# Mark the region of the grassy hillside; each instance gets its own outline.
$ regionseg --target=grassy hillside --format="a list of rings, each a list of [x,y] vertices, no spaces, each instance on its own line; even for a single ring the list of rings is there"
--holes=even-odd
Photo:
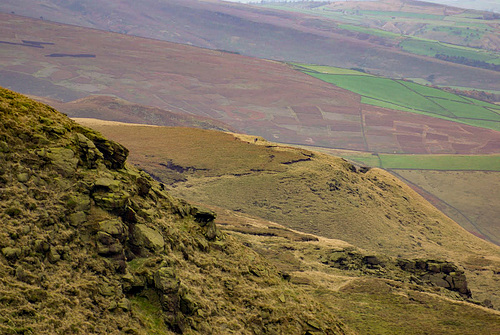
[[[490,272],[481,273],[475,266],[478,258],[486,257],[497,264],[499,252],[497,247],[479,239],[464,230],[425,201],[407,186],[381,170],[356,170],[352,165],[341,159],[312,152],[279,146],[254,137],[236,137],[230,134],[192,129],[138,127],[131,138],[129,130],[119,126],[94,126],[106,135],[130,145],[134,163],[149,171],[164,182],[172,184],[170,189],[174,194],[195,201],[253,215],[277,222],[289,228],[330,238],[341,239],[375,253],[380,252],[407,257],[437,256],[455,261],[479,278],[473,292],[483,299],[490,295],[496,302],[496,293],[485,293],[483,285],[497,285]]]
[[[386,38],[386,43],[391,42],[406,51],[433,57],[437,54],[462,57],[491,63],[498,64],[498,33],[496,26],[500,18],[493,13],[475,11],[458,8],[460,4],[456,2],[457,7],[449,7],[442,5],[432,5],[428,3],[400,0],[384,0],[378,1],[337,2],[320,4],[296,3],[284,3],[264,4],[264,7],[277,9],[310,15],[340,23],[338,27],[352,33],[362,33],[369,36],[376,36]]]
[[[437,207],[458,222],[466,229],[495,243],[500,246],[500,220],[498,213],[497,200],[500,199],[499,189],[500,177],[500,172],[474,171],[443,171],[401,170],[395,171],[395,173],[424,191],[433,195],[429,198]]]
[[[333,311],[288,281],[259,255],[232,237],[220,232],[215,226],[213,213],[174,198],[146,174],[125,164],[128,150],[121,145],[106,139],[94,131],[79,125],[51,108],[4,89],[0,89],[0,223],[0,333],[5,334],[208,334],[214,330],[247,334],[302,334],[310,332],[325,334],[351,334],[334,315]]]
[[[448,216],[458,223],[468,231],[498,245],[500,237],[496,229],[499,223],[498,208],[494,205],[499,196],[494,193],[483,191],[498,182],[498,155],[423,155],[379,154],[303,146],[305,149],[318,151],[347,159],[357,165],[384,168],[408,184],[427,200]]]
[[[454,331],[473,334],[480,324],[485,333],[495,333],[498,328],[495,324],[500,314],[487,315],[489,310],[461,302],[450,300],[450,296],[434,287],[419,286],[406,281],[391,264],[394,258],[378,255],[379,259],[384,259],[383,266],[360,266],[359,260],[360,254],[367,255],[345,242],[302,234],[296,231],[291,231],[280,225],[255,217],[249,217],[244,214],[213,207],[218,214],[220,228],[241,240],[278,267],[281,271],[290,275],[290,280],[323,302],[327,308],[334,309],[339,317],[359,334],[415,334],[434,333],[447,334]],[[340,260],[343,265],[330,260]],[[350,253],[352,258],[345,256]]]

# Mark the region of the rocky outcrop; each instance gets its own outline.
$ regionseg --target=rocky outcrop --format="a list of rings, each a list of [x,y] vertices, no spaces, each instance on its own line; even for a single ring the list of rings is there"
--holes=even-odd
[[[425,259],[404,259],[400,258],[396,259],[390,257],[377,255],[366,255],[353,248],[333,250],[326,255],[320,256],[323,263],[333,267],[345,270],[354,270],[361,271],[367,275],[374,275],[379,277],[414,283],[424,286],[438,287],[459,293],[464,298],[471,298],[471,292],[467,285],[467,280],[464,272],[451,262]]]
[[[78,131],[92,142],[91,144],[83,138],[77,135],[78,137],[78,142],[83,152],[87,151],[94,151],[94,147],[99,150],[100,153],[102,153],[106,166],[111,169],[120,169],[124,167],[129,152],[127,148],[118,143],[109,140],[103,137],[99,134],[95,132],[89,130],[83,127],[79,127]],[[93,157],[89,157],[91,161]],[[83,142],[79,140],[83,139]]]
[[[469,298],[471,297],[471,291],[468,289],[466,277],[464,271],[460,270],[455,264],[445,261],[422,259],[411,260],[401,259],[397,263],[400,268],[412,274],[411,280],[417,283],[441,287],[449,290],[458,292],[463,296]]]

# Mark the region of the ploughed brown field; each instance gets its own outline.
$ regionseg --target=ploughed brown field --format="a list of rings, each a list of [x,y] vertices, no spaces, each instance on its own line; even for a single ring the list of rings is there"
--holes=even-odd
[[[463,125],[439,119],[360,104],[361,96],[303,74],[282,63],[166,42],[53,23],[0,13],[1,64],[0,85],[25,93],[72,103],[57,103],[57,108],[71,116],[86,117],[90,116],[108,120],[165,125],[161,120],[171,112],[188,114],[216,120],[218,124],[238,132],[259,135],[278,142],[377,152],[482,154],[500,152],[500,132]],[[140,112],[120,107],[120,111],[98,108],[104,97],[73,101],[92,95],[116,97],[134,103],[158,108],[154,110],[145,109]],[[96,57],[46,57],[54,54],[91,55]],[[95,110],[100,110],[100,115],[95,115]]]

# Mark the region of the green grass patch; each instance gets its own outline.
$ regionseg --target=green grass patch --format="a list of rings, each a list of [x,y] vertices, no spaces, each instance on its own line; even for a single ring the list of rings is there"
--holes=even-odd
[[[412,38],[408,38],[399,44],[403,50],[416,54],[434,57],[439,54],[441,54],[453,57],[463,57],[472,60],[487,62],[493,64],[499,64],[500,60],[500,56],[496,53],[492,52],[486,52],[460,46],[455,46],[435,41]]]
[[[434,88],[407,81],[390,79],[374,76],[362,76],[360,71],[349,74],[351,70],[341,70],[337,68],[324,66],[319,67],[308,65],[300,64],[299,69],[305,73],[337,86],[361,95],[361,102],[370,105],[424,115],[484,128],[500,131],[500,119],[496,111],[500,110],[500,106],[468,98]],[[315,72],[319,68],[323,73]]]
[[[372,75],[364,72],[353,69],[348,69],[328,66],[318,65],[313,65],[296,63],[292,63],[292,65],[299,67],[306,70],[311,70],[315,72],[326,74],[336,74],[353,75],[368,76],[372,76]]]
[[[412,169],[458,171],[468,170],[473,171],[500,171],[500,155],[416,155],[392,154],[379,154],[382,165],[381,167],[385,169]]]
[[[401,38],[402,35],[395,33],[382,30],[365,27],[355,25],[345,24],[341,24],[337,26],[342,29],[363,33],[369,34],[371,35],[384,37],[391,38]]]
[[[437,98],[432,98],[433,101],[439,104],[448,110],[454,115],[459,118],[468,118],[484,120],[495,121],[500,121],[500,115],[489,110],[481,106],[475,105],[471,103],[464,103],[445,99]]]
[[[479,28],[472,27],[472,29],[468,25],[460,26],[433,25],[428,25],[425,27],[425,31],[430,33],[434,32],[443,33],[450,35],[456,35],[466,40],[478,40],[482,38],[484,34],[484,30],[479,30]]]
[[[428,97],[433,97],[445,99],[462,102],[469,103],[470,101],[458,95],[451,93],[438,89],[426,86],[416,83],[411,83],[413,82],[399,80],[398,82],[403,85],[421,95]]]
[[[160,302],[155,299],[151,299],[148,297],[136,296],[131,299],[132,310],[139,315],[145,326],[148,331],[148,334],[165,334],[170,331],[163,320],[163,311]]]
[[[393,11],[383,11],[365,10],[355,11],[361,15],[381,17],[385,17],[388,19],[393,18],[412,18],[428,20],[441,20],[445,18],[445,16],[441,15],[430,14],[422,13],[409,12]]]
[[[337,153],[337,155],[362,165],[387,169],[431,170],[450,171],[500,171],[500,155],[423,155],[401,154],[376,154],[365,152],[350,152],[348,153]]]
[[[380,77],[367,77],[344,75],[310,74],[320,79],[364,96],[394,104],[406,108],[413,109],[417,109],[446,116],[453,117],[448,111],[426,98],[418,94],[394,80]]]

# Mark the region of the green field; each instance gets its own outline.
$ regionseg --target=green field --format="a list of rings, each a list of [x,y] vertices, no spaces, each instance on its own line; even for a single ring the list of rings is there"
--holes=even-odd
[[[367,76],[362,72],[321,66],[300,64],[297,68],[305,73],[327,82],[361,95],[363,103],[382,107],[425,115],[462,123],[469,125],[482,127],[495,130],[500,130],[500,123],[499,106],[485,102],[461,96],[434,88],[402,80],[396,80],[374,76]]]
[[[459,23],[450,23],[450,26],[444,25],[426,25],[425,31],[430,33],[434,32],[443,33],[454,35],[459,35],[463,37],[468,40],[477,40],[482,38],[485,32],[485,29],[488,30],[487,28],[483,28],[483,30],[480,30],[479,27],[471,27],[467,24],[463,24],[463,26]]]
[[[408,88],[419,93],[420,94],[427,97],[432,97],[445,99],[467,103],[471,103],[471,101],[464,97],[451,93],[441,90],[408,81],[404,81],[403,84]]]
[[[303,64],[297,63],[290,63],[293,65],[297,68],[302,68],[302,70],[307,71],[311,71],[311,70],[319,73],[330,74],[356,75],[365,76],[371,76],[373,75],[367,73],[358,71],[353,69],[347,69],[328,66],[316,65]]]
[[[399,44],[403,50],[416,54],[434,57],[439,54],[455,57],[463,57],[472,60],[481,61],[493,64],[500,64],[500,57],[498,53],[481,51],[460,46],[454,46],[440,42],[435,41],[423,40],[413,38],[409,38]]]
[[[438,98],[431,98],[431,100],[442,106],[446,109],[452,112],[456,117],[461,118],[473,118],[500,121],[500,114],[496,113],[478,105],[471,104],[458,102],[456,101]]]
[[[387,169],[431,170],[450,171],[500,171],[500,155],[417,155],[395,154],[384,154],[358,153],[348,154],[342,154],[342,157],[368,166],[377,167]]]
[[[341,24],[337,26],[342,29],[364,33],[369,34],[374,36],[378,36],[390,38],[401,38],[402,36],[403,35],[399,34],[382,30],[365,27],[356,25],[346,24]]]

